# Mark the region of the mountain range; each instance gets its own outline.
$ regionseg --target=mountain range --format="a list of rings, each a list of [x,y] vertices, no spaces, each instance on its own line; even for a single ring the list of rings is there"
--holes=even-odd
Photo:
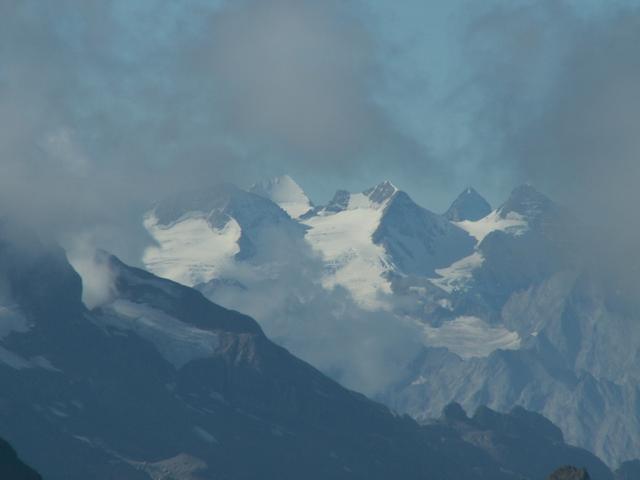
[[[559,425],[568,441],[594,452],[613,467],[640,456],[640,416],[637,361],[640,331],[635,326],[633,296],[612,288],[612,281],[588,259],[583,227],[575,216],[530,185],[520,186],[495,210],[474,188],[466,188],[443,215],[422,207],[390,182],[383,182],[358,194],[339,190],[327,205],[314,205],[289,176],[258,182],[247,191],[231,186],[216,186],[161,201],[145,215],[144,225],[156,242],[146,250],[142,261],[149,271],[201,290],[209,299],[254,316],[270,336],[329,375],[424,423],[435,417],[453,400],[471,412],[484,405],[503,412],[519,406],[543,414]],[[363,347],[365,355],[351,354]]]
[[[567,445],[558,429],[540,415],[519,409],[504,415],[482,407],[470,419],[458,404],[448,405],[440,419],[421,424],[340,385],[268,339],[254,319],[210,302],[199,291],[126,265],[105,251],[92,256],[92,276],[81,277],[67,260],[64,250],[7,221],[0,223],[0,272],[2,327],[0,338],[0,377],[4,386],[0,404],[0,432],[46,480],[167,479],[187,480],[276,478],[415,479],[533,479],[563,463],[583,464],[601,480],[614,478],[609,468],[589,451]],[[102,274],[110,293],[90,309],[82,302],[83,288]]]

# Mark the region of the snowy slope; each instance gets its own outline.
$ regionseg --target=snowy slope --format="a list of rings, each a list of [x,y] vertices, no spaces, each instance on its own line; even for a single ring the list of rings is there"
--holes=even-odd
[[[562,208],[528,184],[515,188],[503,204],[483,218],[474,221],[470,220],[455,221],[454,224],[467,232],[477,240],[474,254],[453,263],[449,267],[437,270],[438,276],[431,281],[449,293],[467,289],[476,272],[481,268],[487,270],[492,281],[481,280],[482,286],[495,292],[499,283],[495,274],[496,269],[507,275],[502,278],[503,288],[518,288],[517,285],[523,286],[547,267],[553,267],[554,258],[549,251],[543,252],[546,247],[541,244],[543,238],[552,239],[559,226],[564,224],[567,217]],[[529,262],[527,267],[518,269],[508,265],[515,260],[509,260],[511,255],[521,256],[521,262]],[[491,261],[487,262],[487,252],[491,252]],[[507,235],[489,235],[495,232],[500,232]],[[526,277],[528,272],[533,277]]]
[[[257,260],[264,262],[272,258],[275,252],[291,243],[302,242],[305,228],[294,220],[282,209],[269,199],[242,190],[232,185],[220,184],[207,189],[185,192],[163,200],[152,210],[146,213],[142,224],[157,244],[145,249],[142,260],[146,268],[155,274],[189,286],[199,285],[219,277],[225,272],[232,271],[236,262]]]
[[[404,191],[397,191],[390,199],[386,207],[379,226],[373,237],[375,243],[383,246],[400,274],[409,275],[428,276],[433,274],[436,269],[447,267],[461,258],[471,254],[476,242],[468,233],[454,225],[441,215],[436,214],[418,205]]]
[[[302,215],[310,210],[313,206],[309,199],[300,186],[288,175],[284,175],[259,182],[250,187],[249,191],[253,193],[269,199],[277,204],[293,218],[298,218]]]
[[[468,188],[458,196],[445,215],[450,218],[452,224],[467,232],[475,241],[475,247],[473,253],[455,261],[448,266],[436,270],[437,277],[431,277],[433,283],[448,293],[467,289],[473,278],[473,272],[483,265],[485,259],[478,247],[491,232],[501,231],[516,236],[524,234],[529,228],[529,217],[524,215],[527,211],[521,213],[510,207],[508,201],[497,209],[489,212],[486,216],[473,220],[465,217],[473,217],[472,214],[483,210],[488,204],[475,190]]]
[[[517,236],[525,232],[528,227],[527,221],[520,215],[514,212],[509,212],[503,219],[497,210],[479,220],[475,221],[466,220],[453,223],[470,234],[477,241],[475,251],[470,255],[454,262],[450,266],[436,270],[438,276],[431,281],[450,294],[456,290],[465,289],[472,277],[473,271],[483,264],[484,258],[477,248],[484,238],[491,232],[502,231]]]
[[[232,280],[236,272],[242,271],[243,283],[252,275],[258,279],[267,271],[275,271],[269,257],[256,256],[274,229],[281,234],[281,238],[300,238],[319,255],[324,265],[321,284],[327,291],[339,287],[346,289],[358,305],[365,310],[394,310],[393,278],[408,276],[427,279],[447,294],[465,291],[473,280],[475,271],[486,261],[478,246],[490,232],[503,231],[516,236],[527,231],[528,223],[522,214],[502,208],[491,212],[481,219],[452,222],[415,204],[409,196],[387,181],[359,193],[338,191],[329,204],[306,211],[311,205],[306,196],[290,177],[285,176],[255,184],[251,193],[227,185],[203,191],[187,193],[162,202],[144,218],[144,226],[157,242],[145,251],[143,260],[149,271],[190,286],[201,286],[215,279]],[[446,347],[462,356],[489,353],[497,348],[516,348],[519,343],[508,330],[486,324],[482,319],[463,311],[454,319],[448,319],[439,327],[425,326],[424,345]],[[468,188],[455,202],[461,216],[476,203],[483,205],[483,198]],[[295,216],[304,211],[298,220],[293,220],[273,202],[278,202]],[[301,252],[284,248],[286,256],[294,256]],[[246,291],[246,302],[252,301],[252,292]],[[241,261],[253,258],[249,265]]]
[[[473,276],[473,271],[481,266],[485,259],[480,252],[474,250],[474,253],[455,262],[449,266],[435,271],[438,277],[431,279],[432,283],[436,285],[448,293],[452,293],[457,290],[462,290],[466,288]]]
[[[452,222],[467,220],[475,221],[485,217],[490,213],[492,209],[490,205],[475,189],[468,187],[454,201],[443,216]]]
[[[424,326],[425,343],[432,347],[445,347],[462,358],[485,357],[497,349],[510,350],[516,350],[520,348],[521,341],[517,332],[512,332],[502,326],[491,326],[478,317],[470,316],[461,316],[438,327]]]
[[[432,283],[449,293],[466,289],[473,277],[473,272],[483,264],[485,256],[477,249],[486,236],[495,231],[502,231],[515,236],[523,234],[528,228],[528,222],[520,215],[514,212],[510,212],[503,217],[498,210],[494,210],[487,216],[476,221],[466,220],[452,223],[467,232],[476,240],[476,245],[473,253],[456,261],[447,267],[436,270],[437,277],[432,278]]]
[[[448,267],[457,260],[472,254],[476,241],[464,231],[444,218],[417,205],[406,193],[401,191],[390,182],[386,181],[355,195],[345,191],[338,191],[331,202],[324,207],[318,207],[302,217],[302,221],[310,228],[305,239],[320,253],[329,266],[325,283],[328,287],[340,285],[349,290],[360,304],[369,308],[381,307],[380,299],[386,294],[391,294],[390,274],[397,276],[434,274],[436,269]]]
[[[515,235],[519,235],[527,231],[528,225],[526,218],[515,212],[501,213],[501,210],[495,210],[485,217],[476,221],[465,220],[453,223],[466,231],[476,239],[479,244],[489,233],[496,231],[503,231]]]
[[[145,249],[142,260],[147,269],[158,276],[171,279],[185,285],[192,286],[209,281],[231,266],[235,256],[240,250],[238,243],[242,231],[237,221],[231,219],[221,228],[212,227],[204,214],[197,212],[189,212],[175,222],[168,225],[160,224],[155,214],[151,212],[145,216],[143,225],[158,244]]]
[[[391,293],[390,283],[384,275],[391,270],[392,266],[383,247],[374,243],[372,237],[379,225],[386,205],[395,191],[395,186],[393,192],[385,198],[373,195],[374,192],[345,195],[340,191],[329,205],[303,221],[309,228],[306,238],[313,248],[321,254],[327,266],[327,273],[323,283],[327,289],[339,285],[347,289],[362,306],[373,309],[382,307],[381,295]]]

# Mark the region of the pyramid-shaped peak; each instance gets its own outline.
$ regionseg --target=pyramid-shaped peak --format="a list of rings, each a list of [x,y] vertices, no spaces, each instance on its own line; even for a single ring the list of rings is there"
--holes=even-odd
[[[490,204],[472,187],[467,187],[454,201],[444,215],[449,221],[462,221],[467,220],[472,221],[476,221],[484,217],[490,213],[492,209]]]
[[[288,175],[283,175],[260,181],[251,186],[249,190],[251,192],[268,198],[277,203],[285,201],[303,201],[308,199],[302,188]]]
[[[466,412],[460,404],[456,402],[452,402],[445,406],[442,412],[442,418],[449,421],[453,421],[468,422],[469,420],[468,416]]]
[[[529,183],[525,183],[514,188],[511,193],[510,197],[534,198],[538,199],[543,198],[547,198],[546,196],[536,189],[533,185]]]
[[[341,189],[342,190],[337,190],[330,202],[329,202],[325,208],[326,212],[339,212],[344,210],[348,208],[351,195],[348,191]]]
[[[553,201],[530,184],[523,184],[514,189],[505,203],[498,209],[499,215],[503,217],[513,212],[528,218],[534,218],[546,212],[552,211],[556,209],[556,205]]]
[[[282,175],[258,182],[250,187],[250,192],[261,196],[267,198],[277,204],[286,211],[291,217],[296,218],[313,208],[311,202],[301,187],[288,175]]]
[[[371,201],[379,204],[384,202],[390,198],[398,192],[398,188],[391,182],[386,180],[377,185],[368,189],[363,192]]]

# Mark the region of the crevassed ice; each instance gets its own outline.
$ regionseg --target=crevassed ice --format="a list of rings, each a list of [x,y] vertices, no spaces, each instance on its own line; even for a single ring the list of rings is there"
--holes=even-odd
[[[144,252],[142,261],[147,269],[158,276],[171,279],[188,286],[192,286],[209,281],[233,263],[233,258],[239,251],[238,241],[241,234],[241,228],[235,219],[230,219],[222,229],[213,228],[208,222],[204,213],[191,212],[170,225],[160,225],[153,211],[145,216],[143,225],[159,245],[148,247]]]
[[[521,340],[517,332],[511,331],[502,326],[489,325],[481,319],[473,316],[461,316],[438,327],[424,326],[424,341],[427,346],[438,347],[444,347],[465,359],[475,357],[486,357],[494,351],[499,349],[508,350],[515,350],[520,348]]]

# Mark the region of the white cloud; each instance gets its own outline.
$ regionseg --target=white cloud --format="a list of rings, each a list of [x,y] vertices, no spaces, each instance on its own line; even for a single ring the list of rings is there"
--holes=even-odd
[[[73,239],[70,246],[67,250],[68,257],[71,264],[80,276],[82,280],[82,300],[86,307],[90,309],[100,306],[112,300],[116,292],[115,281],[115,276],[108,264],[96,250],[94,241],[90,235],[89,234],[79,235]]]

